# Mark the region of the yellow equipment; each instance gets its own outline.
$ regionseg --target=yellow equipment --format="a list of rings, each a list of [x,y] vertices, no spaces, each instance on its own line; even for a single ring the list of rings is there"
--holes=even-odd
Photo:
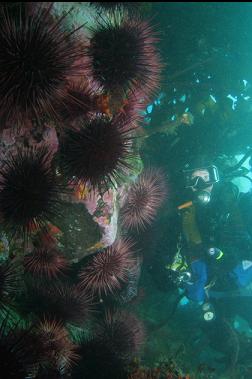
[[[188,267],[188,265],[181,253],[182,245],[180,239],[179,242],[177,244],[177,251],[176,253],[173,261],[172,264],[164,266],[167,268],[165,269],[167,269],[175,271],[183,271],[187,269]]]

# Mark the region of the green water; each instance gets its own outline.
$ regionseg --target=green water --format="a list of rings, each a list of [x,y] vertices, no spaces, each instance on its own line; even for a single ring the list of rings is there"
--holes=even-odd
[[[161,33],[160,49],[165,63],[162,86],[163,98],[149,109],[147,129],[157,127],[160,123],[174,119],[186,111],[191,112],[194,117],[193,125],[181,125],[167,135],[160,133],[153,134],[142,147],[142,155],[145,162],[164,168],[169,185],[169,198],[160,212],[151,232],[146,234],[144,267],[140,285],[143,289],[144,295],[142,303],[137,305],[139,315],[146,320],[153,329],[150,334],[144,352],[146,359],[154,364],[168,356],[173,357],[194,378],[250,378],[251,343],[252,297],[238,297],[213,300],[216,311],[216,319],[211,323],[204,322],[198,308],[190,305],[180,306],[173,312],[178,294],[167,280],[167,274],[164,266],[175,253],[178,235],[181,231],[181,216],[177,215],[175,207],[182,202],[184,186],[182,170],[187,167],[195,168],[215,164],[223,171],[223,160],[238,162],[251,146],[252,141],[251,90],[252,71],[251,67],[252,41],[250,32],[252,25],[252,5],[248,3],[158,3],[152,6],[152,11],[158,23]],[[251,235],[250,213],[251,185],[249,179],[225,178],[223,174],[219,184],[219,202],[210,202],[201,219],[200,229],[204,236],[203,241],[209,245],[210,231],[215,242],[220,244],[231,266],[232,249],[236,249],[236,262],[240,259],[251,259],[252,255],[251,247],[245,253],[241,243],[242,237],[234,237],[240,226],[234,216],[232,230],[228,237],[224,237],[226,225],[223,218],[214,232],[207,227],[216,207],[220,207],[220,212],[233,214],[234,210],[231,203],[222,208],[227,193],[226,187],[231,180],[239,187],[240,193],[237,203],[240,211],[242,209],[243,229]],[[228,266],[223,265],[218,271],[224,276]]]

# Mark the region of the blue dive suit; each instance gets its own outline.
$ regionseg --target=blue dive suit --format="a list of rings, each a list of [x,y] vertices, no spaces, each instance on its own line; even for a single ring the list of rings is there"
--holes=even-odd
[[[207,283],[208,278],[207,271],[207,266],[205,262],[201,259],[197,259],[199,260],[196,260],[191,263],[192,281],[190,282],[185,283],[186,295],[187,298],[191,300],[199,303],[203,303],[205,299],[205,292],[204,288]]]
[[[252,262],[248,261],[242,261],[234,268],[230,274],[231,277],[235,280],[236,284],[239,288],[244,287],[245,287],[251,283],[252,281]]]

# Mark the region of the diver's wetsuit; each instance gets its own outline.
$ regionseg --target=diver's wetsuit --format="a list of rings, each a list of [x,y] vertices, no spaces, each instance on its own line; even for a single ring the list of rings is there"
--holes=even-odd
[[[233,256],[239,259],[239,257],[236,257],[238,250],[246,250],[252,245],[250,236],[240,208],[240,204],[233,191],[235,186],[231,183],[225,183],[221,184],[217,183],[213,188],[211,195],[211,201],[205,205],[196,204],[196,218],[202,241],[206,245],[218,246],[225,250],[228,250],[229,257]]]
[[[194,277],[194,286],[187,286],[188,297],[195,301],[199,298],[204,299],[204,288],[208,281],[215,280],[217,288],[227,289],[231,289],[231,278],[226,275],[235,265],[240,258],[238,255],[239,251],[239,246],[230,238],[230,234],[234,236],[240,236],[244,228],[241,220],[239,220],[239,213],[233,198],[227,195],[232,195],[232,191],[228,193],[226,189],[231,186],[228,182],[221,185],[216,184],[212,190],[211,195],[211,201],[204,205],[195,203],[181,212],[181,226],[186,244],[186,257]],[[216,246],[225,251],[224,258],[217,262],[213,259],[209,259],[206,253],[207,247]],[[199,266],[194,274],[194,266]],[[195,194],[191,192],[188,196]]]

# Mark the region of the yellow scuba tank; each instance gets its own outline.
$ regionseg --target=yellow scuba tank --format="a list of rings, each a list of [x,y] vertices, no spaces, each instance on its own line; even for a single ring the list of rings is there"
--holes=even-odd
[[[182,227],[184,236],[187,242],[188,243],[198,245],[196,244],[201,244],[202,242],[201,236],[197,225],[196,218],[196,210],[194,204],[192,204],[192,205],[184,210],[182,214]]]
[[[201,236],[197,225],[196,218],[196,210],[193,202],[188,202],[183,204],[177,208],[181,211],[182,223],[182,228],[184,237],[188,245],[197,245],[202,243]],[[175,271],[184,271],[188,269],[188,265],[184,257],[181,253],[182,246],[181,241],[181,234],[180,239],[177,245],[177,251],[174,257],[172,264],[166,266],[166,268]]]

